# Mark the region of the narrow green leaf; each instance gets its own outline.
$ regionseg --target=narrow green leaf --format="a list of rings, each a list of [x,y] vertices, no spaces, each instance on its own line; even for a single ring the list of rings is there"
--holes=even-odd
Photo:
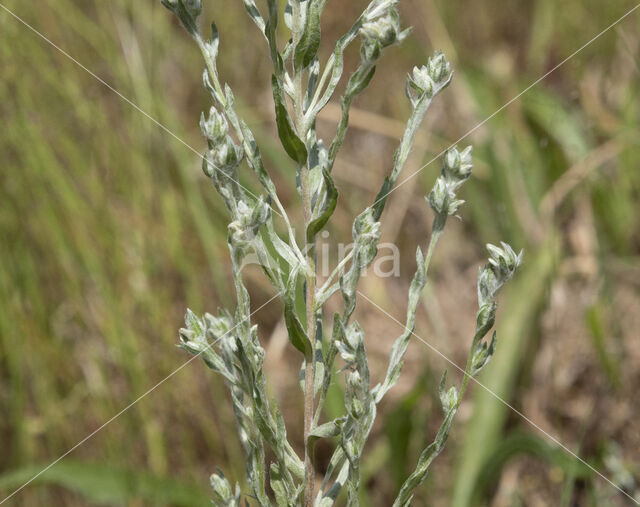
[[[319,2],[313,1],[308,9],[305,29],[303,35],[295,49],[294,58],[294,62],[295,68],[299,71],[308,67],[316,56],[320,43],[321,34],[320,15],[320,9]]]
[[[305,145],[297,136],[292,125],[286,104],[282,87],[275,75],[272,75],[272,81],[273,95],[275,104],[276,120],[279,137],[285,150],[290,157],[300,165],[306,164],[307,156],[307,151]]]
[[[306,234],[308,242],[311,242],[316,235],[325,225],[333,213],[336,207],[338,195],[337,189],[329,173],[324,168],[322,172],[326,186],[326,198],[322,210],[317,218],[310,222],[307,228]]]
[[[368,68],[362,68],[352,75],[347,86],[347,94],[351,99],[363,91],[370,83],[376,71],[376,67],[374,66]]]
[[[288,493],[284,482],[282,473],[279,466],[275,463],[271,463],[270,468],[270,475],[269,473],[270,485],[275,495],[276,505],[279,507],[285,507],[289,505],[288,500]]]
[[[372,207],[374,211],[374,219],[379,222],[383,210],[386,203],[387,196],[391,190],[393,184],[387,175],[384,180],[378,193],[376,196],[374,203]]]
[[[263,18],[254,0],[243,0],[244,5],[247,12],[250,17],[258,27],[261,32],[265,33],[266,26]]]
[[[340,418],[323,424],[316,427],[309,433],[310,441],[312,436],[314,441],[321,438],[327,438],[334,437],[339,435],[343,425],[345,418]]]
[[[277,0],[268,0],[269,18],[265,26],[265,35],[269,43],[271,57],[276,75],[280,77],[284,71],[284,64],[277,47],[277,36],[276,38],[278,19],[278,4]]]
[[[186,6],[183,0],[161,0],[161,3],[175,14],[181,22],[185,28],[192,36],[196,36],[199,32],[198,26],[196,21],[202,10],[202,4],[200,1],[190,2]]]
[[[311,342],[307,336],[305,331],[296,313],[295,306],[295,299],[298,274],[298,268],[291,272],[285,295],[284,316],[289,338],[294,347],[304,355],[306,361],[312,360],[312,349]]]

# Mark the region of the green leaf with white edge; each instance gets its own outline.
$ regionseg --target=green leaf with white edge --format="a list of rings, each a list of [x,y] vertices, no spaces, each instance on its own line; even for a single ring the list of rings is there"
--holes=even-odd
[[[289,497],[284,481],[281,469],[276,463],[271,463],[270,468],[269,481],[270,479],[270,485],[274,493],[277,507],[285,507],[289,505],[288,499]]]
[[[495,352],[497,343],[496,333],[495,330],[489,343],[483,342],[477,344],[473,353],[470,375],[475,376],[490,362]]]
[[[268,244],[273,246],[278,255],[287,263],[289,270],[292,269],[300,263],[295,253],[289,244],[282,240],[276,232],[272,221],[267,221],[267,233],[264,237],[269,240]]]
[[[346,419],[347,418],[339,418],[315,427],[311,431],[309,434],[308,445],[313,446],[318,439],[322,439],[334,437],[338,436],[342,430],[342,426]]]
[[[374,212],[373,216],[376,221],[380,220],[381,215],[385,205],[387,197],[393,187],[393,183],[387,175],[384,180],[372,206]]]
[[[338,191],[329,173],[324,168],[322,171],[326,188],[326,194],[323,207],[317,218],[310,222],[307,228],[306,235],[308,242],[312,242],[313,239],[324,226],[326,224],[336,208],[338,196]]]
[[[185,322],[188,328],[188,329],[192,331],[198,335],[203,335],[205,330],[202,319],[198,318],[194,312],[188,308],[185,317]]]
[[[265,22],[254,0],[243,0],[244,5],[247,12],[249,16],[252,20],[258,27],[262,33],[266,36],[265,29],[266,27]]]
[[[299,266],[290,273],[286,291],[284,297],[285,302],[284,307],[284,316],[289,338],[294,347],[302,353],[306,360],[312,360],[312,345],[296,313],[295,305],[297,282]]]
[[[284,65],[283,60],[277,48],[277,40],[278,10],[278,4],[277,0],[268,0],[268,4],[269,18],[265,26],[265,35],[269,43],[271,59],[273,63],[276,76],[282,77],[284,71]]]
[[[309,66],[317,54],[320,43],[321,33],[320,14],[321,14],[319,1],[315,0],[308,0],[310,4],[307,10],[305,30],[295,49],[294,56],[294,66],[297,71],[301,71]]]
[[[307,150],[303,142],[299,139],[294,130],[286,104],[282,87],[277,77],[273,74],[272,79],[273,96],[274,98],[276,117],[276,121],[279,137],[285,150],[290,157],[300,165],[306,164],[307,156]]]
[[[189,33],[195,37],[199,32],[197,24],[197,19],[201,13],[202,9],[202,0],[161,0],[161,2],[164,6],[175,14]]]

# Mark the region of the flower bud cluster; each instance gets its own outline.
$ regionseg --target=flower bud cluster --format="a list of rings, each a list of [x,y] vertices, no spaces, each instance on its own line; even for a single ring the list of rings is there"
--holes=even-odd
[[[372,9],[365,14],[363,23],[359,31],[362,40],[361,49],[361,57],[364,62],[374,62],[379,58],[382,50],[389,46],[400,42],[405,39],[408,34],[408,30],[402,31],[400,27],[400,21],[398,12],[396,7],[397,1],[380,2],[376,7]]]
[[[231,486],[228,481],[220,471],[216,474],[212,474],[210,478],[210,483],[214,493],[214,500],[217,505],[223,505],[231,507],[239,507],[241,504],[241,494],[239,486],[237,484],[235,494],[232,490]]]
[[[485,340],[480,344],[478,344],[472,352],[471,368],[470,372],[472,376],[477,375],[488,363],[492,358],[495,352],[496,346],[496,335],[495,330],[492,337],[488,344]]]
[[[517,255],[511,246],[501,241],[501,248],[491,244],[486,245],[491,255],[488,260],[488,264],[481,268],[478,280],[478,296],[479,304],[481,308],[493,300],[497,292],[514,274],[516,270],[521,264],[524,252],[522,250]]]
[[[427,64],[420,67],[414,67],[413,74],[408,76],[408,94],[412,90],[417,96],[409,95],[413,103],[423,97],[432,98],[449,84],[452,76],[451,67],[445,56],[442,52],[438,51],[434,55],[428,59]]]
[[[355,322],[345,331],[344,341],[336,340],[335,344],[343,360],[349,365],[355,364],[357,359],[357,355],[360,348],[364,349],[364,334],[362,328]]]
[[[211,107],[208,118],[205,118],[204,112],[201,114],[200,123],[200,127],[203,134],[210,143],[217,144],[224,142],[228,134],[228,123],[225,117],[216,110],[215,107]]]
[[[345,331],[341,340],[336,340],[334,343],[342,358],[347,364],[347,366],[350,371],[346,379],[345,404],[348,412],[355,420],[360,418],[370,409],[371,397],[369,391],[369,373],[366,353],[364,343],[364,332],[358,322],[353,322]]]
[[[346,408],[350,415],[355,419],[361,418],[364,413],[366,404],[366,396],[367,386],[364,381],[358,370],[356,370],[349,373],[346,380]]]
[[[361,269],[365,268],[371,263],[377,252],[377,246],[380,238],[381,230],[381,225],[379,221],[375,221],[372,209],[369,209],[356,218],[353,225],[352,233],[357,254],[356,262]]]
[[[243,251],[252,243],[256,236],[260,227],[269,219],[271,209],[262,196],[252,204],[248,204],[243,200],[238,201],[233,212],[233,221],[228,225],[230,241],[232,247],[237,248]]]
[[[231,174],[236,167],[240,164],[244,155],[243,149],[235,144],[229,133],[228,124],[225,117],[212,107],[208,119],[202,113],[200,123],[201,131],[207,139],[210,148],[206,155],[206,159],[203,165],[203,170],[207,176],[213,178],[217,177],[215,173],[220,171],[226,174],[231,178]],[[222,187],[228,186],[228,182],[220,181]]]
[[[179,330],[180,346],[193,354],[199,354],[210,348],[210,343],[216,342],[228,336],[232,329],[233,323],[232,318],[227,314],[221,313],[219,317],[215,317],[208,313],[202,318],[197,317],[191,310],[188,310],[184,320],[188,327]]]
[[[511,246],[504,242],[501,242],[501,248],[491,244],[487,244],[487,248],[492,256],[488,260],[491,265],[495,275],[500,281],[505,282],[512,277],[516,270],[522,262],[523,250],[517,255]]]
[[[460,152],[456,146],[450,149],[444,154],[442,171],[433,188],[427,197],[428,203],[437,214],[443,216],[454,215],[465,201],[457,199],[456,192],[461,185],[470,177],[472,170],[471,145]]]
[[[440,399],[442,407],[445,414],[447,414],[456,408],[459,400],[459,394],[456,388],[452,386],[446,391],[442,385],[439,394]]]

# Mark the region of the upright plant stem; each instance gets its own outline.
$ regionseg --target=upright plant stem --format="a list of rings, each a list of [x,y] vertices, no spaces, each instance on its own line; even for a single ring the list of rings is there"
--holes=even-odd
[[[314,413],[315,355],[316,318],[315,311],[316,281],[315,254],[315,237],[305,240],[305,246],[304,251],[306,263],[305,284],[306,327],[307,335],[311,343],[312,356],[305,359],[304,406],[305,481],[304,498],[304,507],[312,507],[315,485],[315,474],[313,460],[313,451],[309,443],[309,436],[312,429]],[[305,121],[302,80],[303,70],[294,66],[294,94],[293,107],[295,127],[298,135],[302,141],[306,143]],[[299,168],[301,192],[303,208],[303,217],[306,231],[312,219],[311,191],[309,183],[308,162]],[[293,36],[294,48],[299,42],[303,28],[302,15],[299,2],[292,2]]]
[[[315,309],[315,301],[316,281],[314,255],[315,247],[315,241],[306,245],[307,262],[309,269],[306,279],[306,308],[307,334],[311,342],[312,357],[306,360],[305,369],[304,410],[305,469],[305,495],[304,503],[305,507],[310,507],[313,502],[315,475],[314,470],[312,449],[308,444],[309,435],[312,429],[314,409],[315,360],[314,362],[315,347],[316,322]],[[307,196],[302,200],[310,202],[308,185],[302,185],[303,192]],[[310,209],[305,204],[305,224],[308,225],[307,216],[310,216]],[[308,179],[304,177],[301,181]]]

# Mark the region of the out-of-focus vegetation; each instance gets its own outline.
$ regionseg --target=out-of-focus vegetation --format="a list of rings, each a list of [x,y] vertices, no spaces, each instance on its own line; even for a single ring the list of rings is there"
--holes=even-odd
[[[231,300],[223,206],[200,172],[197,156],[0,8],[0,439],[0,501],[41,465],[51,462],[189,359],[174,347],[185,307],[207,312]],[[635,12],[466,138],[475,145],[476,176],[464,191],[468,203],[460,223],[446,234],[434,270],[416,332],[454,360],[461,363],[473,323],[456,316],[473,314],[473,282],[484,243],[501,238],[528,251],[524,267],[500,310],[499,350],[481,382],[633,495],[639,482],[640,282],[640,11]],[[407,174],[411,174],[634,6],[634,2],[485,0],[475,1],[405,0],[400,7],[415,33],[384,62],[390,68],[356,104],[346,154],[335,169],[342,196],[330,240],[349,242],[350,219],[373,197],[409,108],[402,90],[405,72],[440,47],[456,67],[454,82],[431,113],[445,129],[431,132],[428,120]],[[222,384],[196,361],[181,370],[6,503],[13,505],[198,504],[207,496],[207,476],[219,466],[230,479],[244,476],[243,456]],[[196,118],[208,103],[200,82],[201,63],[195,48],[158,2],[51,0],[32,2],[0,1],[197,150],[203,149]],[[452,441],[414,502],[432,505],[626,505],[625,498],[562,451],[501,402],[476,385],[453,431]],[[362,474],[369,486],[363,505],[387,505],[434,430],[422,421],[437,421],[437,381],[444,362],[417,342],[396,396],[384,406]],[[276,146],[272,122],[268,56],[240,2],[210,1],[204,19],[216,18],[221,33],[221,76],[232,84],[288,205],[297,208],[293,168]],[[401,316],[415,245],[423,243],[431,219],[422,198],[440,169],[434,162],[393,193],[382,238],[399,244],[408,267],[399,279],[367,279],[367,293],[394,315]],[[267,351],[267,372],[294,436],[301,433],[300,395],[280,369],[297,367],[282,344],[283,329],[275,303],[256,314]],[[386,351],[399,330],[396,324],[364,303],[361,315],[373,351]],[[327,38],[343,33],[362,6],[357,0],[328,8]],[[257,269],[248,281],[257,301],[272,296]],[[319,128],[329,131],[337,118],[330,106]],[[448,318],[436,318],[435,303]],[[328,450],[318,449],[320,466]]]

